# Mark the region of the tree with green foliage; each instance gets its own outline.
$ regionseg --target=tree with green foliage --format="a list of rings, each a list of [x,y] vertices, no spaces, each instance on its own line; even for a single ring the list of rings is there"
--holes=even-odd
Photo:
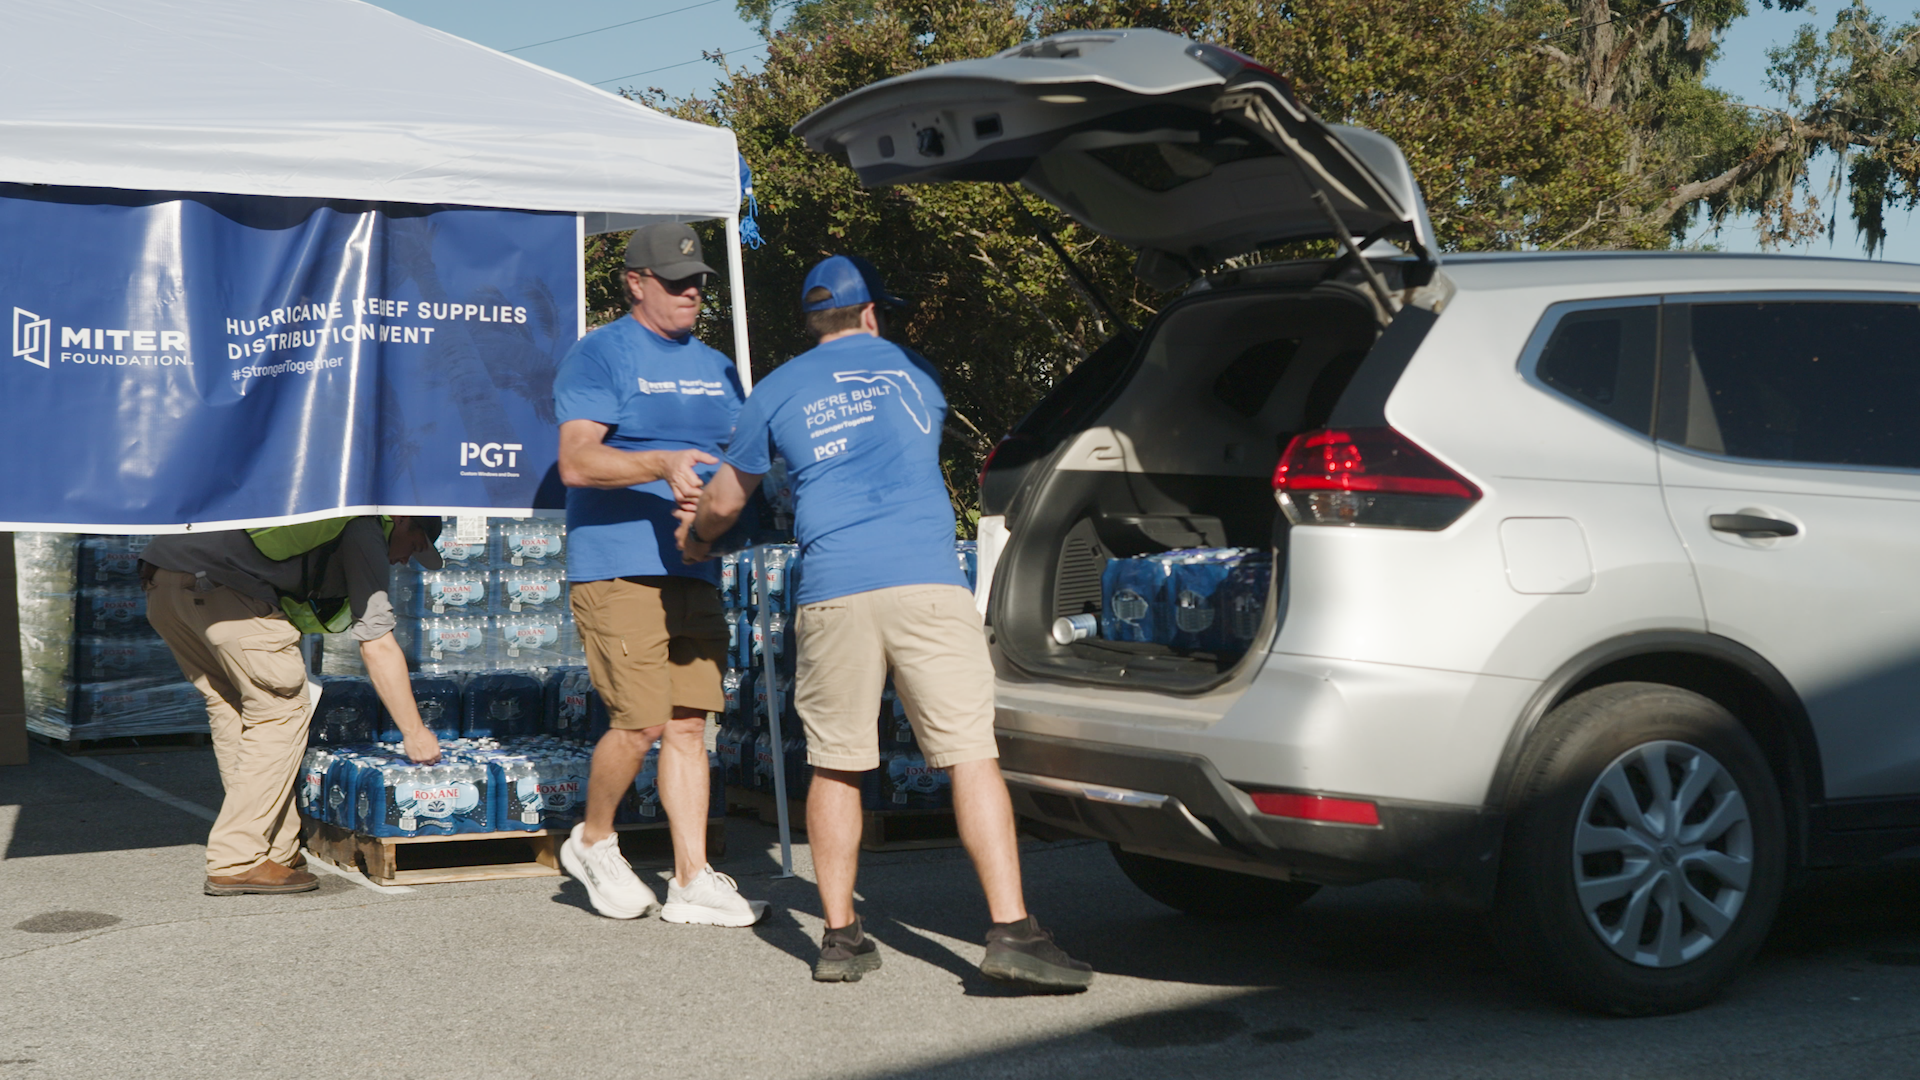
[[[1769,50],[1770,85],[1787,99],[1787,109],[1758,108],[1705,85],[1726,27],[1750,12],[1746,0],[1541,0],[1540,17],[1559,24],[1538,45],[1590,108],[1622,118],[1628,133],[1628,154],[1617,166],[1635,181],[1633,197],[1612,209],[1622,217],[1636,215],[1680,241],[1702,216],[1717,224],[1731,214],[1755,214],[1765,244],[1791,244],[1836,231],[1838,202],[1824,216],[1813,169],[1823,160],[1833,163],[1826,190],[1848,192],[1848,212],[1870,255],[1885,239],[1884,210],[1920,202],[1920,24],[1892,25],[1859,0],[1842,5],[1825,33],[1807,23],[1789,41]],[[1760,0],[1764,7],[1805,11],[1806,0]]]
[[[1036,222],[1053,231],[1128,322],[1141,325],[1168,300],[1131,276],[1132,254],[1019,191],[979,183],[863,189],[846,164],[808,150],[789,130],[804,115],[861,86],[936,63],[988,55],[1040,35],[1080,27],[1146,26],[1230,46],[1285,74],[1303,100],[1327,120],[1378,129],[1401,145],[1423,189],[1444,250],[1666,247],[1701,217],[1756,212],[1776,240],[1800,239],[1820,229],[1810,167],[1825,154],[1844,164],[1853,214],[1871,245],[1883,238],[1882,208],[1915,202],[1920,112],[1915,27],[1887,25],[1856,0],[1824,36],[1809,27],[1772,54],[1772,76],[1792,99],[1790,113],[1753,109],[1704,84],[1721,33],[1747,10],[1744,0],[950,0],[738,0],[741,13],[767,30],[768,54],[759,72],[727,71],[711,97],[645,99],[681,117],[733,128],[755,174],[765,246],[748,254],[748,313],[760,372],[810,346],[797,311],[799,284],[811,264],[836,251],[867,255],[915,305],[896,334],[942,368],[952,409],[943,461],[963,522],[974,506],[974,474],[990,446],[1064,373],[1119,329],[1083,296],[1036,234]],[[620,311],[611,285],[594,294],[596,277],[610,282],[623,237],[589,241],[589,287],[595,310]],[[716,288],[700,332],[719,348],[729,348],[727,290]],[[1798,9],[1806,0],[1761,0]]]

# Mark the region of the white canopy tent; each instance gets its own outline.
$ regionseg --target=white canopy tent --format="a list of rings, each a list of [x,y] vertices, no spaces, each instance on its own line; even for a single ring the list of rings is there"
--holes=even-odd
[[[84,187],[362,200],[569,212],[580,216],[582,235],[661,221],[723,220],[726,225],[737,365],[750,385],[738,218],[741,195],[733,132],[684,121],[357,0],[0,0],[0,24],[9,27],[0,70],[0,181]]]
[[[354,0],[0,0],[0,25],[8,29],[0,60],[0,182],[149,191],[339,199],[565,212],[577,215],[580,236],[653,222],[721,219],[725,222],[737,366],[744,386],[752,387],[739,226],[741,187],[733,132],[678,120],[586,84]],[[26,761],[18,663],[0,649],[0,765]],[[2,630],[0,639],[17,638],[17,616]],[[782,797],[782,840],[788,840]]]

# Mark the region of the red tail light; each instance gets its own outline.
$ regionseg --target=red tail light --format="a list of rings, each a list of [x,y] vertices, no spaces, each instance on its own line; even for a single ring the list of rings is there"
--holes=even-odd
[[[1292,793],[1255,792],[1250,794],[1255,806],[1261,813],[1274,816],[1321,822],[1370,826],[1378,826],[1380,822],[1377,805],[1371,802]]]
[[[1344,525],[1439,530],[1455,522],[1482,495],[1478,488],[1392,428],[1323,429],[1295,436],[1281,457],[1272,481],[1276,496],[1289,521],[1296,525]]]
[[[977,487],[984,487],[987,474],[991,468],[994,459],[1000,450],[1013,436],[1003,436],[989,451],[984,458],[977,477]]]

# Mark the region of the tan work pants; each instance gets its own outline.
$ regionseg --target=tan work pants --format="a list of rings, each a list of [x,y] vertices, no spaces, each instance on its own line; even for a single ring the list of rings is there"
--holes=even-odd
[[[206,698],[214,749],[226,796],[207,840],[207,876],[238,876],[268,860],[287,866],[299,852],[299,819],[293,803],[294,783],[306,744],[311,711],[298,631],[276,609],[222,585],[198,591],[194,575],[157,569],[148,585],[148,620],[169,645],[183,673]]]

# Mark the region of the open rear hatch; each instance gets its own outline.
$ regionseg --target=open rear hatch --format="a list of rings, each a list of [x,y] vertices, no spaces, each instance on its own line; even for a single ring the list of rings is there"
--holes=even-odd
[[[1163,289],[1175,289],[1224,259],[1290,240],[1385,238],[1430,264],[1434,249],[1427,211],[1403,155],[1391,141],[1365,129],[1326,124],[1298,101],[1281,77],[1236,52],[1152,30],[1129,29],[1061,33],[984,59],[947,63],[868,85],[814,111],[793,128],[814,149],[843,156],[867,186],[958,181],[1018,182],[1086,226],[1137,251],[1141,279]]]
[[[989,612],[1003,657],[1028,673],[1069,680],[1192,692],[1219,686],[1275,633],[1284,573],[1272,573],[1253,640],[1224,651],[1103,638],[1056,643],[1049,628],[1061,616],[1103,612],[1102,575],[1109,562],[1189,547],[1256,548],[1284,569],[1288,538],[1268,483],[1281,448],[1293,434],[1320,424],[1381,329],[1436,266],[1430,221],[1407,162],[1392,141],[1364,129],[1326,124],[1300,103],[1280,76],[1238,53],[1150,29],[1056,34],[985,59],[948,63],[872,84],[822,107],[793,128],[814,149],[843,156],[867,186],[967,181],[1019,183],[1077,221],[1137,252],[1136,275],[1161,290],[1178,290],[1226,259],[1291,241],[1335,240],[1347,253],[1338,275],[1332,262],[1256,268],[1224,276],[1160,314],[1143,338],[1111,341],[1042,402],[990,462],[982,511],[1007,515],[1008,535]],[[1403,255],[1377,267],[1362,251],[1371,250]],[[1000,465],[1018,479],[993,482]]]

